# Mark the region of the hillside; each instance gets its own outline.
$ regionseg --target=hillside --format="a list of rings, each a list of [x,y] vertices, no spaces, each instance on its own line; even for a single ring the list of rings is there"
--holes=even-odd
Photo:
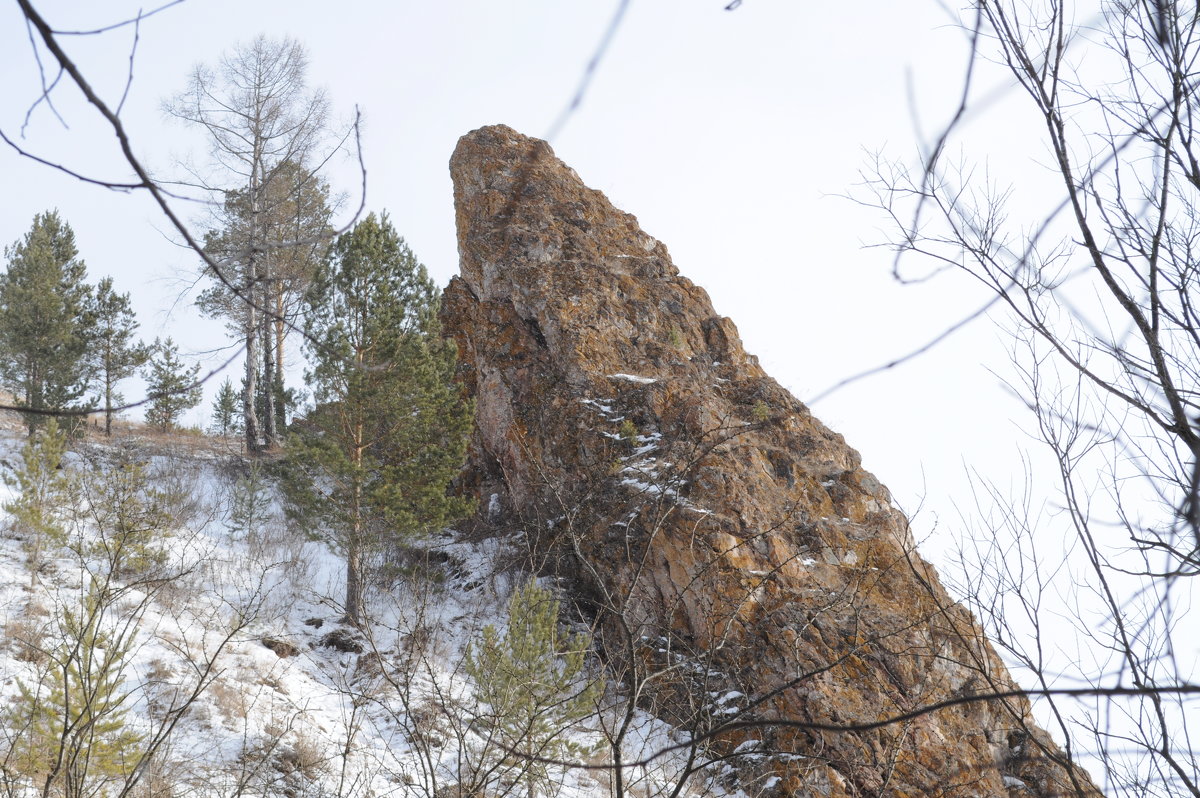
[[[234,506],[246,495],[247,464],[240,458],[202,450],[187,436],[164,448],[164,441],[85,443],[71,459],[70,471],[120,472],[119,462],[146,462],[154,489],[167,492],[174,524],[160,531],[165,560],[145,574],[113,576],[111,601],[98,613],[100,627],[123,637],[126,646],[116,670],[123,728],[137,737],[124,745],[125,766],[152,749],[133,795],[215,796],[254,795],[325,796],[444,795],[447,787],[466,781],[489,745],[485,732],[474,727],[480,712],[462,664],[466,647],[489,622],[504,630],[505,606],[514,586],[525,579],[519,547],[492,540],[469,540],[451,529],[419,542],[393,561],[393,574],[372,593],[369,625],[358,631],[339,625],[342,564],[328,547],[290,532],[269,492],[254,528],[237,528]],[[4,795],[34,795],[34,779],[21,769],[10,744],[28,731],[14,726],[11,711],[23,686],[43,685],[72,639],[68,619],[85,608],[86,585],[109,579],[103,556],[72,554],[104,539],[82,496],[78,516],[69,522],[71,542],[32,577],[20,539],[6,520],[0,540],[0,711],[8,712],[1,743]],[[630,774],[630,785],[651,796],[674,788],[686,765],[670,756]],[[661,723],[639,712],[633,734],[623,743],[627,759],[637,760],[675,740]],[[573,770],[551,772],[558,795],[579,796],[607,793],[607,773]],[[684,795],[724,795],[715,782],[719,768],[688,777]],[[0,456],[12,471],[24,439],[7,431],[0,440]],[[594,720],[563,732],[587,748],[597,741]],[[110,773],[91,784],[115,794],[134,773]]]

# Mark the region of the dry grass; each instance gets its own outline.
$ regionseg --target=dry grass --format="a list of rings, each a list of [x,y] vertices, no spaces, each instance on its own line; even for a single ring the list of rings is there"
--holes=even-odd
[[[225,678],[221,678],[212,683],[208,690],[211,702],[226,720],[226,724],[232,728],[236,728],[237,722],[244,720],[255,703],[247,694],[243,687],[230,681]]]
[[[167,452],[213,457],[225,457],[244,454],[244,440],[237,436],[222,436],[210,435],[197,428],[177,428],[164,432],[143,422],[120,419],[113,419],[112,436],[106,436],[103,430],[104,424],[103,413],[89,415],[84,441],[96,445],[121,444],[131,442],[139,444],[156,453]]]
[[[163,756],[155,756],[149,762],[141,779],[130,794],[135,798],[174,798],[178,794],[182,794],[181,788],[184,784],[189,769],[185,763],[173,761]]]
[[[150,717],[161,722],[176,705],[185,692],[171,666],[161,658],[156,658],[150,662],[144,677],[142,690],[147,700],[147,706]]]
[[[47,631],[50,624],[48,611],[39,604],[30,603],[25,605],[21,613],[9,619],[3,629],[4,638],[14,653],[14,657],[19,661],[40,665],[45,665],[49,656],[43,645],[48,636]]]
[[[310,781],[317,779],[325,769],[328,758],[324,744],[314,735],[306,732],[298,731],[293,734],[293,739],[291,743],[282,747],[275,758],[275,768],[285,774],[297,773]]]
[[[0,430],[16,432],[24,432],[26,428],[24,422],[20,413],[10,410],[0,410]],[[13,406],[17,404],[15,395],[8,391],[4,390],[0,390],[0,405]]]

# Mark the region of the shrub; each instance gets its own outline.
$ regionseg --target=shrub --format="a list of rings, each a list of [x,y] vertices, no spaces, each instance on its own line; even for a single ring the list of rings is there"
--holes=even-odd
[[[62,466],[67,449],[67,437],[54,418],[50,418],[44,427],[36,430],[29,438],[22,449],[19,463],[12,474],[5,474],[5,483],[19,492],[16,498],[4,504],[4,509],[11,513],[13,531],[20,537],[30,571],[35,575],[39,572],[49,551],[66,543],[67,535],[64,510],[70,495],[70,475]]]
[[[481,702],[480,726],[485,742],[480,754],[482,769],[494,768],[510,786],[524,786],[529,798],[550,790],[549,768],[542,760],[570,760],[586,756],[592,751],[569,736],[580,720],[594,713],[601,686],[584,673],[585,657],[591,641],[587,635],[563,636],[558,629],[559,604],[552,594],[531,581],[513,594],[508,607],[508,629],[503,638],[493,625],[485,626],[480,640],[469,648],[463,668],[475,685],[477,701]]]

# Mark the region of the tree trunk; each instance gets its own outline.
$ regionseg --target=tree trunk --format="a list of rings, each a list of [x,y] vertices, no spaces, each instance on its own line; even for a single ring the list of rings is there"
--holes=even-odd
[[[259,283],[258,249],[259,245],[259,209],[260,172],[262,168],[261,140],[255,130],[254,151],[250,166],[250,183],[249,188],[251,208],[247,258],[247,278],[245,287],[247,302],[245,383],[243,396],[246,446],[249,453],[259,453],[263,447],[257,408],[257,385],[259,350],[259,320],[256,306]]]
[[[243,395],[244,432],[247,451],[253,453],[261,450],[261,438],[256,407],[258,344],[258,333],[255,310],[252,306],[247,309],[250,320],[247,327],[245,380]]]
[[[277,429],[286,430],[287,423],[286,412],[284,373],[284,343],[287,330],[284,315],[284,303],[282,286],[278,286],[276,292],[276,298],[274,326],[275,337],[274,346],[276,383],[274,387],[276,399]]]
[[[27,378],[24,386],[25,400],[25,406],[29,408],[38,408],[42,407],[41,394],[41,376],[36,364],[29,364],[26,369]],[[22,415],[27,428],[27,437],[32,438],[38,427],[37,416],[31,413],[26,413]]]
[[[106,437],[111,437],[112,419],[113,415],[112,404],[113,383],[106,371],[105,378],[105,425],[104,432]]]
[[[351,513],[351,526],[346,543],[346,558],[347,564],[346,583],[345,617],[347,621],[357,627],[361,624],[364,615],[363,578],[364,565],[363,561],[365,545],[364,531],[363,483],[362,476],[363,448],[361,444],[363,433],[363,424],[357,424],[355,430],[358,444],[352,453],[352,460],[355,470],[353,478],[353,491]]]
[[[264,312],[260,332],[263,350],[262,354],[263,374],[262,394],[264,398],[262,423],[265,448],[270,449],[277,447],[279,440],[275,407],[276,403],[275,390],[276,390],[275,357],[273,346],[272,320]],[[269,285],[269,281],[265,281],[264,286]],[[266,300],[267,291],[263,291]]]
[[[361,626],[365,612],[363,592],[363,555],[361,546],[357,540],[350,540],[347,545],[346,560],[346,590],[344,614],[343,621],[357,628]]]

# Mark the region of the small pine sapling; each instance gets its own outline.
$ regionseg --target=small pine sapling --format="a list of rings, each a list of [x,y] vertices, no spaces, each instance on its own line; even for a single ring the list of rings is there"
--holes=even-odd
[[[167,560],[165,541],[170,535],[173,519],[168,495],[152,486],[147,470],[147,464],[126,454],[115,462],[96,468],[80,481],[82,490],[88,501],[88,511],[96,532],[95,538],[88,541],[81,554],[101,560],[108,571],[122,577],[146,576],[161,567]]]
[[[17,692],[0,716],[7,728],[17,733],[10,735],[11,745],[4,758],[6,770],[29,779],[43,795],[57,794],[74,798],[107,794],[106,785],[125,781],[139,762],[141,736],[132,729],[127,716],[130,695],[123,688],[137,626],[117,624],[113,629],[102,629],[110,604],[100,580],[93,580],[75,607],[63,608],[55,641],[46,643],[49,663],[32,684],[16,679]]]
[[[620,439],[628,445],[632,449],[637,447],[639,443],[639,431],[637,427],[631,419],[625,418],[621,423],[618,432]]]
[[[5,484],[17,491],[16,497],[3,505],[10,514],[13,530],[20,537],[33,580],[44,565],[44,559],[50,551],[65,544],[67,539],[64,510],[71,493],[71,481],[69,473],[62,465],[67,449],[67,437],[54,418],[50,418],[43,427],[34,431],[22,449],[19,463],[12,473],[4,476]]]
[[[219,388],[213,404],[212,422],[209,428],[211,433],[223,437],[238,434],[242,431],[242,415],[241,396],[227,377]]]
[[[202,398],[202,389],[198,381],[200,366],[196,364],[189,368],[184,364],[172,339],[168,338],[164,341],[156,339],[152,355],[145,373],[148,384],[148,395],[150,403],[146,413],[146,421],[163,433],[170,431],[183,413],[199,404]]]
[[[585,657],[591,641],[588,635],[561,635],[558,626],[559,603],[550,592],[531,581],[513,594],[508,607],[508,629],[504,636],[492,625],[485,626],[480,639],[468,649],[463,669],[475,685],[475,696],[481,705],[479,729],[485,741],[479,753],[481,768],[496,773],[502,787],[523,787],[527,798],[553,794],[550,766],[544,760],[573,760],[587,756],[594,749],[579,742],[578,722],[595,713],[602,685],[585,673]]]
[[[258,461],[252,461],[245,475],[236,480],[230,498],[229,514],[226,525],[235,536],[242,539],[251,539],[256,538],[270,515],[271,494],[267,477],[263,468]]]

